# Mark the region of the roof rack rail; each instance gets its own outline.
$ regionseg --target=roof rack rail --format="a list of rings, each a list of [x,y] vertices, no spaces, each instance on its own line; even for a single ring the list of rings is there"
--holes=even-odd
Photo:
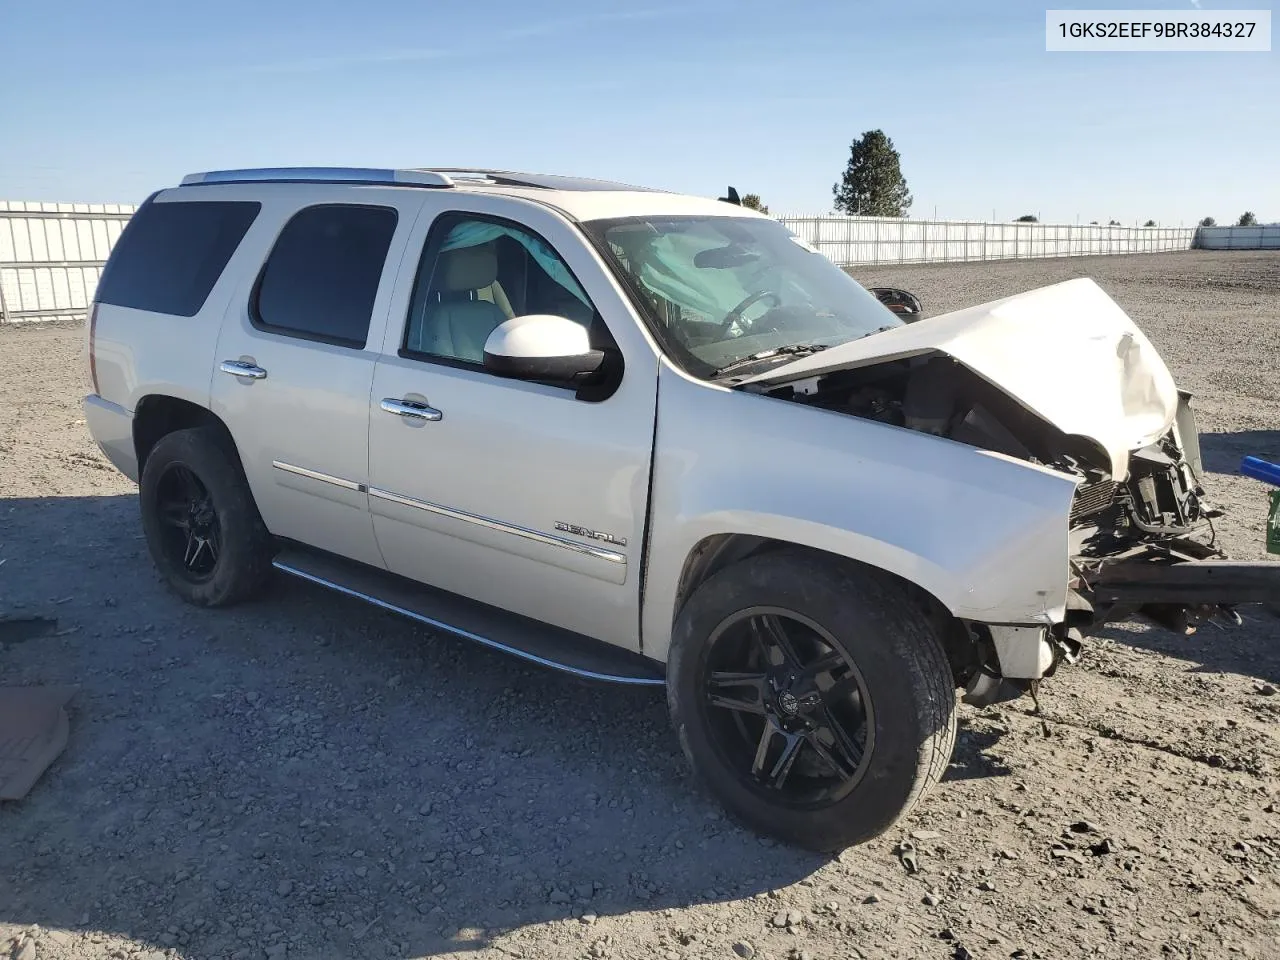
[[[287,182],[357,183],[449,188],[454,186],[454,181],[449,176],[430,170],[326,167],[254,168],[212,171],[189,174],[182,179],[181,186],[220,183]]]
[[[662,192],[639,186],[595,179],[557,175],[523,173],[496,169],[435,166],[397,169],[330,167],[287,167],[220,170],[189,174],[180,181],[182,186],[219,183],[299,182],[415,186],[437,188],[449,188],[461,185],[469,186],[479,184],[503,187],[517,187],[572,191],[629,191]]]
[[[499,186],[534,188],[576,192],[599,191],[662,192],[651,188],[607,180],[561,175],[532,173],[490,168],[471,168],[434,165],[428,169],[456,180],[482,181]]]

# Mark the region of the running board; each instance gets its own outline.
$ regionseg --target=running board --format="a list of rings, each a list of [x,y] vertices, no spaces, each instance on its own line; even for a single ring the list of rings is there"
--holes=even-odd
[[[1194,560],[1181,562],[1122,562],[1102,566],[1089,583],[1098,602],[1124,604],[1174,604],[1190,606],[1280,602],[1280,561],[1242,562],[1218,560]]]
[[[305,547],[290,545],[280,552],[272,563],[277,570],[329,589],[520,658],[590,680],[632,685],[665,685],[663,663],[592,638],[413,581],[361,563]]]

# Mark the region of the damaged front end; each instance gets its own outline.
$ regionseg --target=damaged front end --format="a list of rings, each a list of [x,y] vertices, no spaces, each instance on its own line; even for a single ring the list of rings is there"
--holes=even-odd
[[[1190,635],[1198,622],[1220,615],[1238,621],[1232,606],[1267,599],[1252,589],[1249,577],[1232,576],[1248,565],[1226,563],[1226,556],[1217,546],[1212,520],[1222,513],[1210,505],[1202,485],[1197,433],[1188,394],[1180,393],[1176,422],[1159,441],[1129,453],[1127,476],[1118,481],[1108,477],[1079,485],[1071,518],[1071,579],[1069,585],[1067,627],[1083,630],[1140,614],[1169,629]],[[1273,590],[1280,589],[1280,581],[1273,581]],[[1264,573],[1274,565],[1264,564]]]
[[[744,389],[933,435],[1039,465],[1075,478],[1077,485],[1067,523],[1068,554],[1062,561],[1068,584],[1066,610],[1040,624],[964,623],[968,638],[951,656],[968,702],[989,703],[1033,692],[1036,681],[1078,657],[1085,636],[1102,625],[1140,615],[1177,632],[1192,633],[1198,623],[1215,616],[1238,620],[1234,606],[1280,598],[1280,563],[1232,563],[1217,546],[1213,520],[1218,514],[1204,494],[1197,428],[1188,393],[1178,391],[1166,367],[1132,321],[1092,281],[1074,281],[967,310],[920,321],[786,365],[743,385]]]

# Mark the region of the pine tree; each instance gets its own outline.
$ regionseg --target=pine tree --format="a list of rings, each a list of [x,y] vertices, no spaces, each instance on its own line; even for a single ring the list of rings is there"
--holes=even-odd
[[[882,130],[870,130],[852,142],[849,161],[840,181],[833,186],[836,209],[849,215],[899,217],[906,216],[912,199],[901,171],[900,156],[892,142]]]

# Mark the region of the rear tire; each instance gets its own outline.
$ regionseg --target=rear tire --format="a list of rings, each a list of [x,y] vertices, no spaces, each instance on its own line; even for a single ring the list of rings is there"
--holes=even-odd
[[[830,852],[871,839],[892,827],[940,780],[953,752],[956,729],[955,681],[934,622],[907,588],[879,572],[799,550],[786,549],[750,557],[717,573],[697,588],[677,616],[668,663],[668,704],[680,742],[696,774],[731,813],[751,828],[808,849]]]
[[[235,452],[223,431],[211,425],[171,432],[158,441],[148,455],[139,483],[142,522],[152,560],[173,591],[190,604],[213,607],[232,604],[258,593],[269,578],[273,555],[272,540],[262,521]]]

